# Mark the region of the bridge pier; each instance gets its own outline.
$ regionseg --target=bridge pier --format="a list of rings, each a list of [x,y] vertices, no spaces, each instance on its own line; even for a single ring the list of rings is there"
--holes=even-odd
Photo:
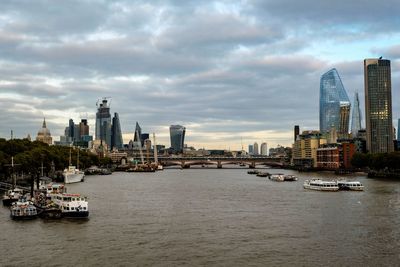
[[[220,169],[222,168],[222,165],[221,161],[217,161],[217,168]]]
[[[253,169],[257,166],[256,165],[254,161],[250,163],[252,164],[249,165],[249,168]]]

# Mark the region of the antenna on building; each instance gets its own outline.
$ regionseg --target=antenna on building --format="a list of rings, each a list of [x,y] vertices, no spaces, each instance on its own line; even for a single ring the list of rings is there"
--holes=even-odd
[[[11,130],[11,140],[13,140],[13,130]]]

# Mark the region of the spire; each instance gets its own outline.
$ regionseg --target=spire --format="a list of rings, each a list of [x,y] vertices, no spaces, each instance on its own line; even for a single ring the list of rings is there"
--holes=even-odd
[[[45,119],[44,117],[42,128],[47,128]]]

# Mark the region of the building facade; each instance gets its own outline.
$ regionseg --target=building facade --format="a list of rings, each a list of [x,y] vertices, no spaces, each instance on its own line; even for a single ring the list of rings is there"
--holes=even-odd
[[[263,142],[260,147],[260,154],[264,156],[268,155],[268,150],[267,143],[265,142]]]
[[[176,153],[182,153],[183,151],[184,145],[184,141],[186,128],[180,125],[171,125],[170,128],[170,135],[171,147],[175,154]]]
[[[391,85],[391,71],[390,60],[382,59],[364,59],[364,75],[365,97],[366,134],[367,151],[371,153],[385,153],[394,151],[393,138],[392,106]]]
[[[259,155],[259,146],[257,142],[256,141],[253,145],[253,155]]]
[[[297,167],[305,167],[303,168],[317,167],[317,150],[320,145],[328,143],[326,139],[319,131],[303,131],[303,133],[299,135],[293,146],[292,153],[292,164]]]
[[[331,128],[335,128],[339,135],[349,133],[349,128],[350,102],[340,77],[336,69],[335,68],[330,70],[321,76],[320,85],[320,132],[323,133],[329,132]]]
[[[115,149],[119,150],[123,148],[123,141],[121,127],[118,113],[114,113],[114,116],[112,120],[111,144],[111,148],[112,150]]]
[[[96,121],[95,138],[96,140],[100,140],[101,143],[106,143],[110,148],[111,146],[111,120],[110,107],[108,103],[107,99],[103,99],[100,104],[98,102],[98,107],[96,115]]]

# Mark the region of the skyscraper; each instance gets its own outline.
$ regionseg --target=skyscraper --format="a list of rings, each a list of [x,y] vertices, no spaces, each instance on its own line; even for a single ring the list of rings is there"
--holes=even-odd
[[[256,141],[253,145],[253,154],[255,155],[259,155],[259,147],[257,142]]]
[[[268,153],[267,143],[265,142],[264,141],[261,145],[260,150],[260,154],[266,156]]]
[[[359,104],[359,99],[358,92],[355,93],[355,94],[352,111],[351,128],[351,132],[353,137],[356,137],[358,133],[359,130],[361,130],[361,112]]]
[[[294,128],[294,142],[295,142],[297,137],[300,133],[300,130],[299,125],[295,125]]]
[[[391,73],[390,60],[380,59],[364,59],[364,75],[365,97],[366,134],[367,140],[367,150],[372,153],[380,153],[391,152],[394,150],[393,139],[392,105],[391,92]]]
[[[397,134],[397,141],[400,141],[400,119],[398,119],[398,123]]]
[[[108,147],[111,147],[111,122],[110,107],[107,102],[107,99],[104,98],[101,103],[97,105],[98,109],[96,115],[96,125],[95,134],[96,140],[100,140],[108,145]]]
[[[137,121],[136,123],[134,137],[134,142],[135,146],[142,147],[143,147],[144,144],[143,143],[144,140],[142,140],[142,132],[141,128],[138,123]]]
[[[185,134],[185,129],[186,128],[180,125],[171,125],[170,128],[170,132],[171,148],[172,148],[174,152],[179,153],[183,151]]]
[[[339,134],[347,134],[349,129],[349,124],[350,102],[337,70],[333,68],[321,76],[320,85],[320,132],[325,133],[329,132],[334,127]]]
[[[118,149],[122,149],[123,147],[123,141],[122,134],[119,117],[118,113],[114,113],[114,116],[112,120],[112,131],[111,145],[111,149],[115,149],[114,148]]]

